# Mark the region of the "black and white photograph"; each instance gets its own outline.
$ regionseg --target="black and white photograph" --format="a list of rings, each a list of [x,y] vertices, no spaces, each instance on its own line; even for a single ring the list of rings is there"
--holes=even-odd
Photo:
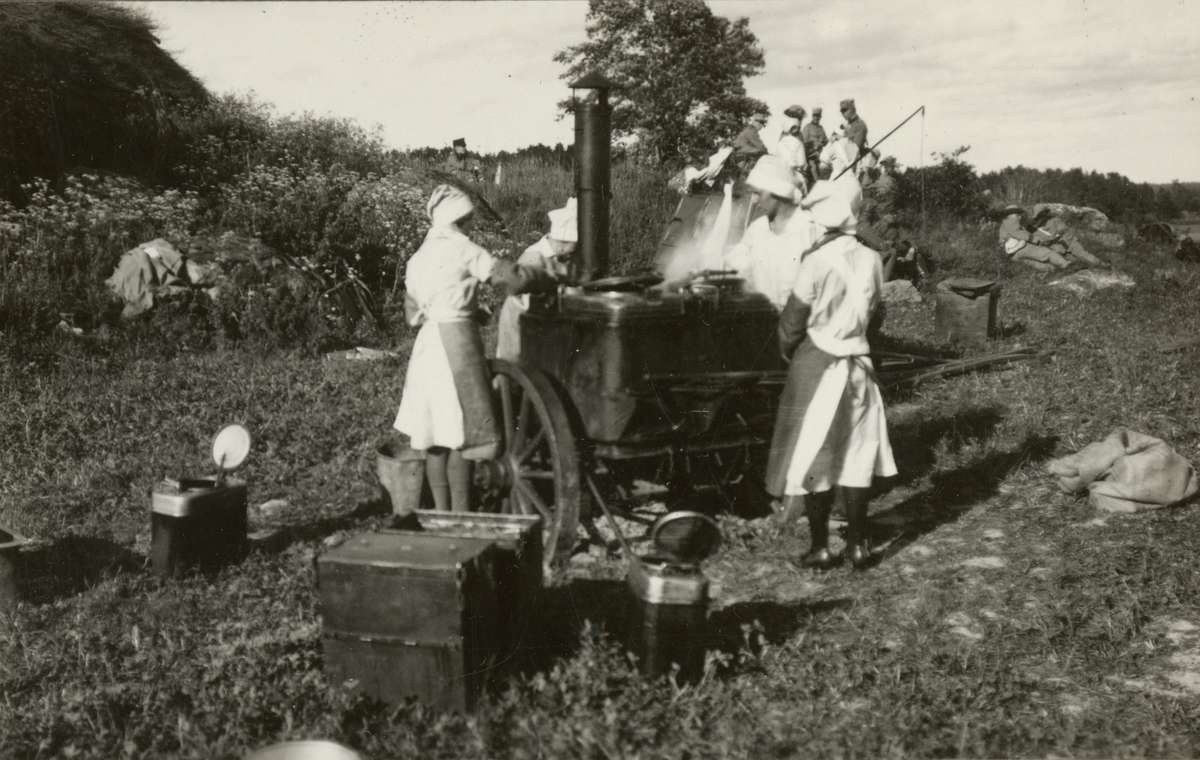
[[[1200,753],[1200,164],[1200,0],[0,0],[0,758],[16,760],[630,760],[1193,757]]]

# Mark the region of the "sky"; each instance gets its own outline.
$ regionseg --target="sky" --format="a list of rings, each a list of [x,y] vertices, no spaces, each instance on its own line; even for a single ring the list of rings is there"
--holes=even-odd
[[[765,54],[765,70],[745,83],[749,94],[768,103],[773,117],[763,136],[777,136],[788,105],[823,106],[825,128],[839,126],[838,102],[853,97],[874,143],[923,105],[925,110],[879,146],[905,166],[930,165],[937,155],[970,145],[963,158],[983,173],[1017,165],[1121,173],[1136,182],[1200,181],[1200,0],[710,0],[713,12],[728,18],[746,17]],[[215,93],[255,93],[283,113],[314,112],[381,126],[387,144],[397,148],[442,147],[463,136],[472,150],[485,153],[573,141],[570,120],[559,120],[555,104],[570,93],[553,53],[585,40],[587,3],[580,0],[508,0],[472,2],[159,2],[139,3],[157,23],[162,46]]]

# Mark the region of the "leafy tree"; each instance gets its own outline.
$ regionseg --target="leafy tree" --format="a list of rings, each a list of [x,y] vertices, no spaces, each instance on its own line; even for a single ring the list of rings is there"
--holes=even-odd
[[[763,52],[744,17],[733,21],[714,15],[702,0],[590,0],[587,18],[587,41],[556,53],[554,60],[569,66],[561,78],[572,81],[596,69],[619,85],[612,93],[614,136],[632,138],[637,152],[664,161],[694,160],[711,152],[715,142],[735,136],[753,112],[766,109],[765,104],[746,95],[743,79],[759,74],[764,66]],[[558,104],[564,113],[571,113],[572,101],[568,99]]]

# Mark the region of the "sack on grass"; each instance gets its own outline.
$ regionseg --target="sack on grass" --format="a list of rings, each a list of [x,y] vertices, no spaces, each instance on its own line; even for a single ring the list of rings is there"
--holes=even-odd
[[[1167,506],[1194,495],[1200,487],[1195,471],[1191,464],[1160,439],[1118,427],[1104,441],[1093,443],[1074,455],[1051,461],[1048,466],[1049,471],[1057,476],[1064,491],[1073,493],[1089,489],[1089,499],[1094,506],[1105,511],[1130,513]]]
[[[1082,491],[1091,483],[1096,480],[1120,458],[1125,455],[1128,447],[1132,444],[1140,443],[1141,439],[1157,440],[1118,426],[1105,440],[1090,444],[1075,454],[1050,461],[1047,466],[1048,472],[1058,477],[1060,486],[1065,493],[1076,493]]]

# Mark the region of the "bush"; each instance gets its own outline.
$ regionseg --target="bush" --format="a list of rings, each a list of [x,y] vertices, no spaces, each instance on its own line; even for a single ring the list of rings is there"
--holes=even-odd
[[[68,178],[62,194],[51,192],[49,183],[42,179],[27,188],[31,202],[22,210],[0,201],[0,330],[41,331],[58,321],[58,312],[78,312],[96,317],[106,312],[112,297],[103,283],[123,253],[141,242],[157,238],[184,239],[197,222],[198,200],[194,193],[169,190],[154,192],[127,178],[86,175]]]
[[[895,209],[905,225],[915,226],[928,217],[931,221],[975,221],[985,213],[986,205],[982,192],[983,188],[973,166],[959,158],[969,150],[969,146],[963,146],[949,153],[935,153],[938,163],[932,167],[910,168],[896,175]]]

